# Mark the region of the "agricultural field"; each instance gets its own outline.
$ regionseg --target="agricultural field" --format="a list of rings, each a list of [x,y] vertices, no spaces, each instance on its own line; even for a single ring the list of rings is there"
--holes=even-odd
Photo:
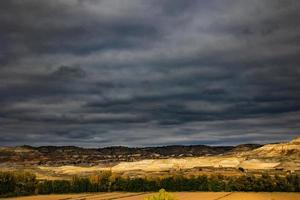
[[[291,193],[271,192],[273,193],[267,192],[257,192],[259,193],[253,192],[174,192],[173,195],[179,200],[295,200],[300,199],[300,193]],[[10,198],[8,199],[15,200],[119,200],[117,199],[124,200],[142,200],[153,193],[127,193],[113,192],[111,193],[94,193],[76,194],[54,195],[41,195],[24,197]]]

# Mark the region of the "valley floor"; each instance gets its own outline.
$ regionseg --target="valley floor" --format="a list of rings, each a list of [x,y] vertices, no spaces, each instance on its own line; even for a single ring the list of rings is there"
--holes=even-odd
[[[295,200],[300,199],[300,193],[294,193],[272,192],[273,193],[267,192],[174,192],[175,197],[179,200],[200,200],[198,199],[205,200]],[[15,200],[120,200],[142,200],[153,193],[129,193],[113,192],[111,193],[97,193],[75,194],[51,195],[41,195],[24,197],[10,198],[8,199]]]

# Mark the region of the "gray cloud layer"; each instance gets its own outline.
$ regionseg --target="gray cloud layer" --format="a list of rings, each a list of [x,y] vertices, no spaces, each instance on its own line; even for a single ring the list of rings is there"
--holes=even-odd
[[[18,145],[22,144],[41,145],[62,145],[97,146],[120,145],[134,146],[176,144],[200,144],[227,145],[252,142],[261,143],[290,139],[298,135],[300,130],[300,36],[300,2],[296,0],[210,1],[170,0],[151,1],[129,0],[63,0],[43,1],[33,0],[23,1],[11,0],[0,2],[0,127],[1,145]]]

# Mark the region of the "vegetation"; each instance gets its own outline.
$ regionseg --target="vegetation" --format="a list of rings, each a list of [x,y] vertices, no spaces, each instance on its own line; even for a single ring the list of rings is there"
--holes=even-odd
[[[138,178],[132,179],[119,177],[107,171],[88,177],[75,177],[71,180],[51,180],[37,181],[35,175],[26,172],[20,173],[22,172],[0,172],[0,196],[26,195],[35,194],[68,193],[93,192],[128,191],[129,192],[158,191],[160,188],[164,188],[169,191],[263,191],[300,192],[300,175],[290,174],[286,176],[271,176],[267,174],[263,174],[262,176],[245,175],[236,177],[229,177],[221,175],[189,177],[189,178],[182,176],[176,176],[157,179]],[[164,191],[160,191],[164,194],[167,195]]]
[[[163,189],[160,189],[158,194],[153,195],[146,198],[144,199],[147,200],[175,200],[175,198],[172,194],[168,193]]]
[[[27,172],[17,172],[11,173],[13,172],[0,172],[0,196],[7,196],[24,195],[35,194],[36,184],[37,183],[35,175]]]

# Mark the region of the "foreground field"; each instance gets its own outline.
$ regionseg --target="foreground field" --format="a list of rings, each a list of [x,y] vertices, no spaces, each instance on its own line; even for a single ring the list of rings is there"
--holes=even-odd
[[[178,200],[295,200],[300,199],[300,193],[285,193],[275,192],[271,193],[265,192],[260,192],[258,193],[252,192],[196,192],[176,192],[172,193],[177,197]],[[9,199],[24,200],[83,200],[119,200],[117,199],[126,200],[142,200],[148,196],[152,193],[124,193],[115,192],[111,193],[75,194],[57,195],[43,195],[23,197],[13,198]]]

